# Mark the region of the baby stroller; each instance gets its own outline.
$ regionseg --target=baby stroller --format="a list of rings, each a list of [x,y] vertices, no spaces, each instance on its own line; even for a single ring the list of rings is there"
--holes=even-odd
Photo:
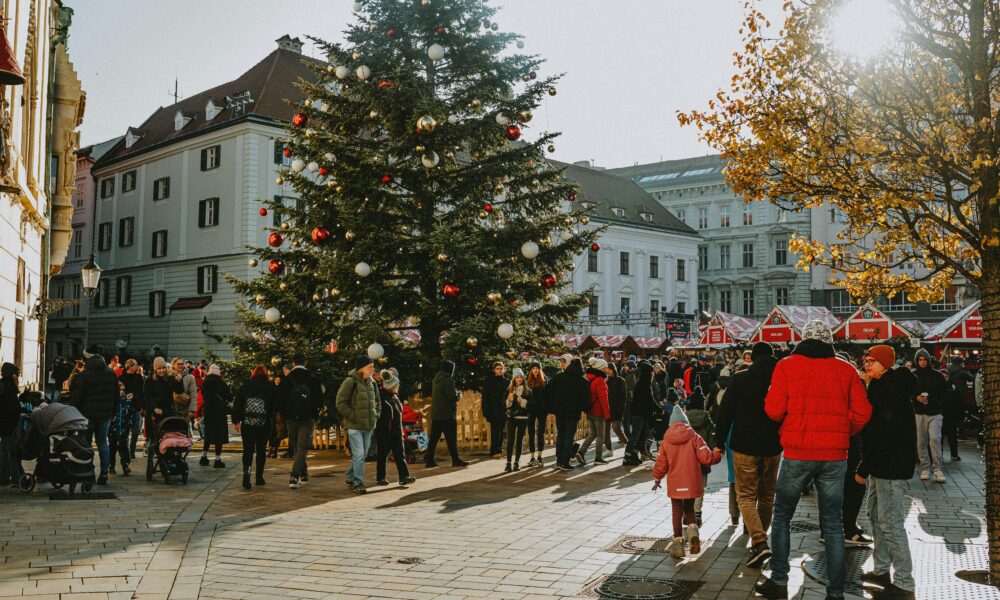
[[[38,482],[47,482],[57,489],[68,484],[70,495],[74,494],[77,485],[81,483],[81,491],[89,494],[95,481],[94,468],[94,452],[84,435],[89,429],[89,422],[74,406],[58,403],[53,403],[35,410],[24,418],[28,428],[24,438],[19,445],[21,461],[35,460],[34,470],[23,474],[19,480],[19,489],[25,493],[30,493]]]
[[[180,477],[183,484],[188,482],[189,471],[186,458],[192,447],[192,443],[188,435],[188,423],[182,417],[172,416],[163,419],[154,425],[155,435],[155,440],[152,446],[152,454],[147,463],[146,477],[147,481],[152,481],[154,474],[158,472],[162,473],[165,483],[169,484],[172,477]]]
[[[428,445],[428,439],[422,428],[422,415],[407,404],[403,404],[402,425],[405,458],[407,463],[412,464],[416,463],[418,451],[425,451]]]

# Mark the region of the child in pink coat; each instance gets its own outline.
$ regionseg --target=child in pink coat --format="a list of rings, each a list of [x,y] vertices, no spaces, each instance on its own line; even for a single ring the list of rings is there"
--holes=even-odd
[[[680,406],[674,406],[667,430],[664,435],[653,471],[655,482],[653,489],[659,489],[662,477],[667,476],[667,495],[671,500],[674,537],[670,547],[671,555],[681,559],[685,554],[683,532],[688,535],[691,554],[700,554],[700,538],[694,510],[694,500],[703,494],[701,465],[713,465],[721,462],[721,449],[711,450],[704,441],[691,427],[686,416]]]

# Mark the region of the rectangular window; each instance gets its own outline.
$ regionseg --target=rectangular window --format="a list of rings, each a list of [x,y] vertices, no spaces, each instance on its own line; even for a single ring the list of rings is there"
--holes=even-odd
[[[75,207],[78,209],[83,207],[85,199],[85,185],[82,181],[78,181],[74,194],[75,202]]]
[[[754,290],[750,289],[746,289],[742,291],[743,316],[752,316],[755,310],[754,301]]]
[[[167,230],[159,230],[152,233],[152,252],[151,254],[153,258],[158,258],[166,256],[167,252]]]
[[[777,219],[779,223],[786,223],[788,218],[788,211],[783,208],[777,208],[778,212],[778,219]]]
[[[684,209],[678,209],[676,212],[676,217],[682,222],[686,223],[686,210]]]
[[[209,198],[199,202],[199,227],[203,228],[219,225],[219,198]]]
[[[109,222],[99,224],[98,243],[98,249],[102,251],[110,250],[112,246],[112,224]]]
[[[217,290],[217,265],[207,265],[199,267],[197,271],[198,283],[198,294],[214,294]]]
[[[730,227],[730,221],[729,206],[720,206],[720,227],[725,228]]]
[[[879,302],[880,307],[893,312],[907,312],[916,310],[916,305],[908,300],[904,292],[900,292],[889,298],[884,302]]]
[[[775,266],[783,266],[787,265],[787,260],[788,242],[785,240],[780,240],[775,242]]]
[[[833,290],[830,295],[830,308],[832,312],[840,314],[849,313],[853,311],[854,307],[849,294],[844,290]]]
[[[650,313],[655,316],[659,311],[660,303],[658,299],[650,299]]]
[[[282,165],[286,163],[288,159],[284,155],[284,148],[282,144],[275,140],[274,144],[273,159],[273,163],[276,165]]]
[[[625,216],[625,211],[623,208],[617,207],[613,207],[612,211],[615,216],[619,218],[624,218]]]
[[[588,250],[587,263],[587,271],[594,273],[598,272],[598,253],[592,250]]]
[[[81,298],[82,287],[80,283],[74,283],[73,286],[73,299],[78,300]],[[81,313],[80,303],[76,303],[71,308],[71,313],[72,317],[79,317]]]
[[[706,229],[708,226],[708,211],[707,207],[702,207],[698,209],[699,218],[698,216],[698,229]]]
[[[116,278],[116,306],[128,306],[131,302],[131,292],[132,276],[120,276]]]
[[[101,180],[100,189],[101,198],[104,199],[112,197],[114,194],[115,184],[115,180],[113,176]]]
[[[136,186],[136,182],[137,172],[134,170],[127,172],[123,174],[122,186],[122,193],[133,191]]]
[[[837,219],[837,209],[832,207],[829,211],[829,222],[832,223],[836,223]]]
[[[161,290],[157,291],[153,291],[149,293],[149,317],[154,318],[164,317],[165,313],[165,292]]]
[[[745,203],[743,210],[743,225],[748,226],[753,224],[753,205],[749,203]]]
[[[742,243],[742,266],[745,268],[749,268],[754,266],[754,243]]]
[[[588,315],[590,318],[596,320],[599,314],[599,297],[595,294],[591,293],[589,296]]]
[[[710,307],[709,292],[706,290],[699,290],[698,295],[698,309],[705,312],[709,311]]]
[[[95,308],[103,308],[108,306],[110,295],[110,285],[107,279],[105,279],[99,282],[97,292],[94,298],[94,304]]]
[[[937,302],[931,304],[931,311],[947,311],[956,310],[960,308],[958,296],[958,286],[951,286],[946,289],[944,297]]]
[[[127,247],[132,245],[134,240],[134,217],[127,217],[119,220],[119,226],[118,247]]]
[[[620,297],[620,314],[630,314],[630,309],[631,301],[629,297]]]
[[[82,257],[82,227],[78,226],[79,227],[74,227],[71,242],[72,252],[73,258],[78,259]]]
[[[708,246],[698,246],[698,267],[699,271],[704,271],[708,270]]]
[[[154,180],[153,184],[153,197],[154,201],[165,199],[169,197],[170,187],[169,177],[165,177]]]
[[[200,165],[201,171],[205,171],[215,169],[220,165],[221,149],[221,145],[215,145],[201,150]]]
[[[24,304],[26,300],[26,289],[27,285],[26,276],[26,263],[22,258],[18,258],[17,262],[16,285],[16,302]]]
[[[620,275],[629,275],[630,273],[629,267],[630,257],[628,252],[620,252]]]
[[[686,281],[686,259],[677,259],[676,264],[677,275],[676,280],[681,282]]]
[[[731,246],[728,244],[721,244],[720,247],[720,269],[729,269],[731,265]]]
[[[15,319],[14,342],[14,363],[20,371],[23,367],[24,341],[24,320],[19,318]]]
[[[719,309],[724,312],[731,313],[732,311],[731,305],[732,299],[732,292],[728,290],[720,291],[720,300]]]
[[[780,305],[790,305],[789,296],[789,288],[775,288],[775,304]]]
[[[676,305],[676,312],[681,313],[686,313],[686,302],[682,301],[678,301]]]
[[[659,263],[658,256],[650,256],[649,267],[649,277],[654,279],[659,278]]]

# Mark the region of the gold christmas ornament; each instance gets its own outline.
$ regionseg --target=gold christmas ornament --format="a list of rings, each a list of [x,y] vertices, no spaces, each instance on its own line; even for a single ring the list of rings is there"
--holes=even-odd
[[[466,342],[469,347],[475,347],[478,345],[478,341],[476,337],[472,336],[468,337],[470,338],[467,338]]]
[[[447,254],[443,253],[439,253],[436,258],[438,262],[446,262],[449,258]]]
[[[288,286],[285,282],[281,282],[279,285],[279,289],[282,291],[287,291],[288,287]]]
[[[550,145],[546,148],[549,153],[553,153],[556,151],[556,147],[554,145]]]
[[[416,127],[418,133],[431,133],[436,129],[437,124],[434,118],[429,115],[424,115],[417,120]]]
[[[495,192],[497,193],[501,193],[505,190],[505,186],[501,183],[497,183],[494,188]]]
[[[275,179],[275,184],[280,186],[284,184],[284,179],[280,176]]]
[[[480,108],[481,106],[481,101],[478,99],[472,99],[470,102],[470,106],[473,108]]]
[[[253,258],[249,259],[248,264],[251,268],[256,267],[258,266],[259,262],[256,258]]]
[[[352,231],[348,230],[350,231],[345,232],[345,240],[349,241],[353,241],[355,239],[355,235]]]
[[[275,356],[271,358],[271,362],[272,366],[276,367],[280,366],[281,362],[281,358],[276,356]]]
[[[531,183],[531,187],[535,189],[537,189],[541,187],[541,181],[537,179],[533,179]]]
[[[286,221],[287,222],[282,222],[280,226],[282,230],[286,230],[286,231],[290,229],[290,223]]]
[[[568,215],[565,219],[565,224],[569,226],[569,225],[573,225],[575,221],[574,221],[573,217],[569,216]]]
[[[533,113],[530,110],[526,110],[519,113],[519,120],[523,123],[527,123],[531,121],[533,117]]]
[[[370,110],[369,116],[371,119],[375,119],[378,118],[379,114],[378,111],[374,110],[372,110],[371,112]]]
[[[339,194],[343,192],[343,187],[339,185],[338,184],[335,188],[335,192]]]
[[[265,298],[262,294],[257,294],[255,297],[255,301],[258,305],[263,303]]]
[[[585,216],[583,217],[581,217],[580,222],[581,224],[585,225],[589,224],[590,220],[589,217]]]
[[[502,295],[498,292],[491,292],[487,294],[487,300],[495,305],[499,305],[502,300]]]
[[[305,99],[303,103],[306,108],[311,108],[313,105],[313,100],[311,99]]]
[[[488,213],[485,211],[480,211],[479,216],[480,219],[485,219],[488,217]]]
[[[416,153],[420,153],[420,154],[424,153],[426,149],[425,146],[421,145],[417,145],[415,148]]]
[[[328,189],[333,189],[337,186],[336,181],[335,181],[331,179],[331,180],[328,181],[327,184]]]
[[[509,359],[513,359],[516,358],[517,354],[515,350],[509,350],[506,354],[506,355]]]
[[[551,96],[556,96],[557,94],[557,90],[554,88],[549,88],[548,90],[548,94]]]
[[[319,302],[321,298],[319,294],[315,293],[312,296],[312,301],[315,302]]]
[[[329,292],[330,297],[336,298],[340,296],[341,295],[341,291],[339,289],[335,288],[331,288]]]

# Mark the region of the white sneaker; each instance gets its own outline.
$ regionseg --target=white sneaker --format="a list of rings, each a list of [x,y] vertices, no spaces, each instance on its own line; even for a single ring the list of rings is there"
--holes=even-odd
[[[920,480],[921,480],[925,481],[929,479],[930,475],[929,470],[925,469],[922,469],[920,473]]]
[[[934,473],[934,480],[938,483],[944,483],[947,481],[944,475],[940,470],[936,470]]]

